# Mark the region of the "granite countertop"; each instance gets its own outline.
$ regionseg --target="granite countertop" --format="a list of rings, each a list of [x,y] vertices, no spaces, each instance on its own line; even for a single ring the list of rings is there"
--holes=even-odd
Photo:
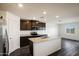
[[[48,38],[45,38],[40,37],[36,38],[30,38],[28,39],[34,43],[36,43],[48,41]]]
[[[53,38],[48,37],[44,38],[45,37],[39,37],[35,38],[30,38],[28,39],[34,43],[37,43],[49,41],[53,40],[60,39],[59,37],[51,37]]]

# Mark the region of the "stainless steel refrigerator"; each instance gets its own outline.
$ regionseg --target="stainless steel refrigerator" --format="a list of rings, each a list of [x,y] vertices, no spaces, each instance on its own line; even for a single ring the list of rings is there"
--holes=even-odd
[[[6,55],[4,56],[8,55],[9,47],[8,35],[6,26],[2,20],[4,19],[0,19],[0,56],[2,56]]]

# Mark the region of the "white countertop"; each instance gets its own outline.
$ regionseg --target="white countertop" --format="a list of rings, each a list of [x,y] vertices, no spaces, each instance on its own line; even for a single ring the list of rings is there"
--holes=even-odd
[[[55,39],[55,40],[60,38],[48,38],[50,37],[45,38],[41,37],[36,37],[38,38],[30,38],[28,39],[34,43],[44,42]]]
[[[36,37],[38,38],[30,38],[28,39],[34,43],[36,43],[48,41],[48,38]]]

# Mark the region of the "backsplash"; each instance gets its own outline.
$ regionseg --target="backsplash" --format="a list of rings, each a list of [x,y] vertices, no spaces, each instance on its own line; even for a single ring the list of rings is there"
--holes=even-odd
[[[46,34],[46,31],[44,30],[36,30],[38,31],[34,30],[36,31],[32,31],[28,30],[30,31],[20,31],[20,36],[26,36],[31,35],[31,32],[37,32],[37,34]]]

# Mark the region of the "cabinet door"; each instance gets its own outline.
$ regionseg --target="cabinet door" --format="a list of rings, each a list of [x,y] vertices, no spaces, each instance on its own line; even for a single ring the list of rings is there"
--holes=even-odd
[[[29,20],[21,20],[20,23],[20,29],[23,30],[31,30],[31,21]]]
[[[8,17],[7,23],[8,21],[7,26],[9,39],[9,53],[10,53],[19,48],[20,48],[20,18],[10,13],[7,13],[7,19]]]
[[[20,29],[22,30],[26,30],[27,28],[27,22],[22,20],[20,22]]]
[[[31,22],[32,21],[28,20],[26,22],[26,28],[27,30],[31,30]]]
[[[45,23],[41,22],[39,22],[39,30],[45,30]]]
[[[39,28],[39,21],[32,20],[31,24],[32,22],[32,30],[38,30]]]

